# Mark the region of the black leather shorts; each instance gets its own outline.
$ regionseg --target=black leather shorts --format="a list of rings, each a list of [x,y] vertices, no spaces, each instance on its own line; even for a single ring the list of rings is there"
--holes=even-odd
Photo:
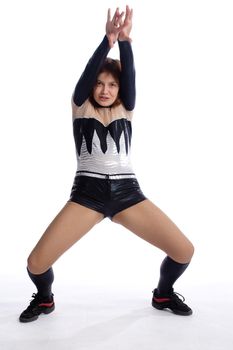
[[[76,175],[71,192],[70,201],[75,202],[101,213],[104,214],[104,218],[107,217],[112,220],[113,216],[119,212],[146,199],[147,199],[141,190],[138,182],[136,178],[113,179],[105,178],[99,178],[80,175]]]

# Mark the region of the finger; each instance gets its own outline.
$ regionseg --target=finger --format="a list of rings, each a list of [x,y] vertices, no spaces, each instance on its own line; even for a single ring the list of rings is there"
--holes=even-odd
[[[110,21],[111,19],[111,10],[109,7],[107,15],[107,21]]]
[[[133,9],[130,10],[129,19],[132,20],[133,14]]]
[[[130,9],[128,5],[126,7],[126,18],[130,20],[132,19],[133,13],[133,9]]]
[[[117,27],[122,24],[122,17],[124,16],[124,12],[123,11],[120,15],[119,13],[119,17],[117,17],[114,21],[114,26]]]
[[[119,14],[119,7],[118,9],[117,7],[112,20],[116,20],[118,18]]]
[[[129,17],[130,10],[128,5],[126,5],[126,17]]]
[[[123,10],[122,12],[119,16],[118,21],[120,24],[122,22],[122,18],[123,18],[125,12]]]

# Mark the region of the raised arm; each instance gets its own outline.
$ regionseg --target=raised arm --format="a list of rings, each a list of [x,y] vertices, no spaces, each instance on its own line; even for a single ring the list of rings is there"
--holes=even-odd
[[[124,13],[123,11],[120,15],[118,7],[117,8],[112,19],[110,9],[108,10],[106,28],[106,34],[98,47],[92,56],[89,60],[75,88],[73,95],[73,101],[77,106],[81,106],[90,95],[93,88],[95,84],[98,73],[111,48],[117,40],[122,27],[120,24]]]
[[[129,36],[132,28],[132,24],[133,10],[126,6],[126,13],[124,23],[121,23],[122,29],[118,37],[118,41],[120,53],[121,68],[122,70],[121,74],[120,89],[120,94],[122,102],[127,110],[133,110],[135,106],[136,95],[135,78],[135,70],[133,53],[131,43],[132,40]]]
[[[91,58],[89,60],[75,88],[73,95],[73,99],[74,103],[78,106],[81,106],[84,102],[89,96],[92,90],[96,80],[98,73],[99,70],[105,59],[106,58],[109,51],[110,50],[109,43],[107,36],[105,36],[101,43],[95,51]]]
[[[136,96],[135,75],[135,71],[133,53],[131,45],[128,41],[119,41],[120,56],[121,66],[121,72],[120,91],[120,95],[122,102],[124,105],[126,109],[130,111],[134,109],[135,105]]]

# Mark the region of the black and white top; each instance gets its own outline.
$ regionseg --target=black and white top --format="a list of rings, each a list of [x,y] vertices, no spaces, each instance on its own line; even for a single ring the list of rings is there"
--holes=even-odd
[[[121,70],[120,87],[119,91],[121,104],[115,107],[94,107],[89,100],[89,97],[95,84],[100,69],[110,49],[106,35],[103,40],[92,56],[87,65],[76,86],[72,99],[73,121],[73,130],[75,142],[78,165],[77,173],[97,177],[105,177],[108,175],[113,178],[124,178],[135,177],[132,166],[130,156],[132,129],[131,124],[135,102],[135,73],[133,55],[131,44],[126,41],[118,42],[120,51]]]

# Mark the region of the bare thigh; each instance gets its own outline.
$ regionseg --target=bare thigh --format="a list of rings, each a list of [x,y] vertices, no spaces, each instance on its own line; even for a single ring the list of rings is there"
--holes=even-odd
[[[91,229],[96,224],[100,222],[104,217],[104,215],[74,202],[68,202],[58,214],[48,227],[38,242],[28,258],[28,267],[31,272],[37,274],[43,273],[68,249]]]
[[[147,199],[139,203],[120,212],[113,217],[112,221],[122,225],[143,239],[164,251],[169,256],[176,261],[182,263],[186,263],[190,261],[193,254],[194,249],[192,244],[166,214],[164,213],[154,204],[149,200]]]

